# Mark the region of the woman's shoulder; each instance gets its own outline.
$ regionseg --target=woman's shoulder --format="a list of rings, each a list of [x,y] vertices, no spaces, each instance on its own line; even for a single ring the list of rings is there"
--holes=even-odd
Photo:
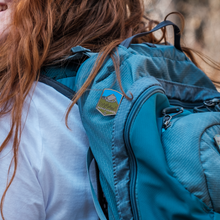
[[[24,105],[22,123],[22,131],[18,154],[18,163],[16,176],[13,182],[13,186],[10,187],[6,197],[6,204],[11,203],[14,208],[19,206],[13,206],[16,202],[14,198],[19,199],[20,203],[26,206],[30,206],[34,214],[42,216],[38,219],[44,219],[45,212],[52,219],[71,219],[69,218],[85,219],[89,212],[93,219],[97,219],[92,202],[88,178],[86,172],[86,154],[89,144],[82,124],[77,106],[74,106],[68,120],[70,129],[67,128],[65,122],[65,116],[70,100],[52,88],[42,83],[37,83],[33,92],[29,97]],[[5,177],[5,182],[7,179],[7,172],[13,153],[10,141],[4,160],[1,160],[0,166],[1,170],[5,170],[4,174],[0,175]],[[6,126],[0,126],[0,133],[7,125],[7,121],[10,117],[4,118],[1,124]],[[0,191],[4,190],[5,184],[0,185]],[[85,214],[81,212],[82,208],[87,210]],[[30,215],[24,211],[23,216]],[[33,199],[28,201],[27,196]],[[4,133],[7,134],[7,128]]]
[[[42,142],[41,151],[41,162],[38,174],[38,178],[41,185],[47,207],[47,216],[53,216],[57,219],[57,215],[61,216],[58,219],[68,219],[73,218],[82,219],[86,219],[86,215],[89,213],[91,219],[96,219],[96,215],[93,208],[91,194],[86,169],[86,155],[89,145],[87,137],[81,121],[77,104],[72,109],[68,119],[68,125],[70,129],[68,129],[65,123],[65,118],[68,107],[71,101],[51,87],[42,83],[38,83],[32,97],[32,101],[38,118],[39,128],[41,135]],[[54,207],[56,207],[59,206],[58,210],[54,212]],[[61,210],[71,210],[66,213]],[[86,213],[82,213],[82,210],[87,210]]]
[[[23,108],[21,131],[20,141],[18,151],[18,161],[26,162],[37,172],[45,171],[53,168],[60,163],[59,167],[67,166],[66,168],[70,167],[69,164],[73,160],[79,160],[79,158],[85,160],[87,150],[89,145],[87,137],[81,121],[78,106],[74,106],[72,109],[68,119],[68,129],[65,123],[65,117],[70,101],[70,100],[51,87],[42,83],[38,83],[32,87],[35,89],[29,95]],[[2,144],[10,130],[11,122],[10,114],[0,118],[0,142]],[[13,152],[12,148],[13,144],[13,137],[0,154],[0,158],[6,158],[10,161],[13,156]]]
[[[60,93],[51,87],[42,83],[37,83],[32,96],[30,96],[31,98],[29,106],[27,106],[23,113],[27,115],[22,134],[21,144],[29,142],[32,147],[30,147],[33,152],[35,149],[39,152],[36,152],[42,160],[56,160],[56,164],[61,160],[65,160],[61,163],[65,164],[67,159],[73,158],[77,154],[79,158],[81,154],[84,157],[89,145],[86,134],[81,121],[79,111],[77,105],[73,107],[69,116],[68,121],[68,129],[65,123],[65,118],[68,107],[70,103],[70,100]],[[34,154],[30,153],[30,158]],[[24,149],[26,151],[30,150]]]

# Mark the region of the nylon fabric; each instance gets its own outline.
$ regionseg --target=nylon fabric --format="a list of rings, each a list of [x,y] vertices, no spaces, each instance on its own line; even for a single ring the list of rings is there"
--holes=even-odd
[[[207,89],[207,88],[190,85],[188,85],[180,83],[167,81],[168,80],[157,79],[161,84],[164,89],[165,89],[167,97],[170,99],[175,99],[180,101],[189,102],[193,102],[191,103],[198,102],[203,102],[204,100],[208,100],[214,98],[212,97],[220,98],[220,94],[218,93],[216,89]]]
[[[114,116],[104,117],[96,110],[96,106],[102,93],[103,88],[105,88],[105,82],[113,86],[115,79],[114,75],[110,77],[106,77],[105,80],[101,81],[91,90],[86,91],[78,103],[80,109],[82,121],[84,121],[84,126],[86,131],[89,138],[90,145],[97,162],[100,172],[100,182],[104,193],[110,206],[109,208],[117,220],[119,219],[116,204],[115,194],[114,187],[113,168],[112,159],[111,144],[112,134],[112,129],[114,121]],[[76,84],[76,88],[80,88],[83,82],[91,71],[94,63],[96,59],[96,56],[93,56],[83,63],[83,64],[80,68],[79,72],[84,74],[77,74]],[[107,65],[111,64],[113,67],[113,63],[108,59]],[[99,129],[95,129],[98,125]],[[104,72],[105,76],[107,74]],[[95,80],[98,81],[98,79]]]
[[[75,88],[75,84],[76,74],[79,67],[79,63],[76,63],[76,61],[72,61],[62,66],[61,65],[46,67],[42,68],[41,73],[41,77],[44,76],[45,76],[56,81],[61,83],[63,85],[74,91],[76,90]]]
[[[53,66],[42,68],[41,73],[42,75],[46,75],[46,76],[51,78],[57,80],[64,78],[71,77],[75,77],[78,69],[79,67],[79,65],[74,65],[74,63],[73,63],[71,64],[70,64],[62,66]]]
[[[216,213],[214,213],[214,220],[220,220],[220,214]]]
[[[191,85],[207,88],[214,90],[216,90],[215,87],[209,78],[189,60],[185,55],[185,54],[177,50],[171,45],[156,45],[155,44],[156,48],[149,47],[144,44],[132,44],[128,50],[128,52],[145,56],[146,61],[142,64],[147,66],[147,72],[153,76],[157,78],[167,80],[167,81],[178,82],[182,84]],[[131,59],[133,59],[132,57],[131,55]]]
[[[159,134],[155,131],[157,130],[156,115],[152,109],[158,108],[159,113],[163,107],[160,102],[161,97],[155,94],[140,108],[139,112],[132,125],[130,133],[130,139],[137,162],[137,186],[136,197],[141,216],[140,219],[148,219],[153,220],[164,219],[204,220],[213,219],[210,215],[210,211],[203,202],[194,196],[181,185],[172,175],[172,173],[167,165],[164,150],[161,144]]]
[[[143,77],[135,82],[130,89],[130,91],[133,95],[132,102],[124,98],[120,106],[117,114],[115,118],[113,132],[112,155],[113,159],[114,179],[115,189],[116,195],[117,205],[121,219],[132,219],[132,211],[127,207],[130,207],[129,185],[130,181],[130,164],[129,159],[123,137],[124,130],[124,126],[128,115],[133,105],[136,101],[142,92],[146,90],[150,87],[157,85],[160,86],[159,82],[154,78]],[[127,93],[128,97],[131,94]]]
[[[219,149],[217,149],[217,146],[214,140],[214,135],[219,134],[220,134],[220,113],[216,113],[212,115],[212,126],[207,128],[202,135],[201,140],[200,148],[201,160],[208,190],[209,190],[209,192],[211,203],[214,211],[220,213],[220,184],[219,186],[220,180],[220,156]],[[206,119],[210,120],[211,122],[211,119]]]
[[[206,113],[190,114],[184,117],[180,117],[172,121],[172,125],[162,134],[162,141],[168,165],[173,173],[173,176],[177,178],[184,186],[188,190],[203,201],[210,209],[214,208],[210,197],[209,188],[206,177],[204,173],[204,167],[203,163],[205,162],[209,172],[215,173],[211,175],[214,180],[218,181],[218,177],[214,175],[218,173],[219,169],[218,168],[220,161],[219,155],[212,157],[208,151],[213,151],[213,149],[208,150],[210,147],[207,149],[207,144],[214,142],[209,140],[212,136],[208,139],[206,134],[205,143],[200,145],[200,140],[201,136],[206,129],[214,124],[219,123],[220,113],[216,113]],[[211,166],[212,162],[216,162],[216,165]],[[217,185],[212,185],[213,191]],[[200,154],[205,151],[203,158]],[[199,151],[201,146],[201,152]]]
[[[64,85],[71,89],[71,90],[75,91],[75,76],[66,78],[58,79],[57,82],[59,82]]]

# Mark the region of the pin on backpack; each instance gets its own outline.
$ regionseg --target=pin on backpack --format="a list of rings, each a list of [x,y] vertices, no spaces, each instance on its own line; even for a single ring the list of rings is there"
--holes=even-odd
[[[102,94],[96,107],[97,110],[104,116],[116,115],[117,112],[120,105],[121,101],[123,97],[123,95],[117,91],[110,89],[104,89]]]

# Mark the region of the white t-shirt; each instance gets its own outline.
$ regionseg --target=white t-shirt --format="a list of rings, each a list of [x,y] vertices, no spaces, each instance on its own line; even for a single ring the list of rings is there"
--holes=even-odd
[[[26,122],[23,129],[18,155],[18,163],[17,172],[14,180],[6,195],[3,207],[3,213],[6,220],[74,220],[98,220],[92,201],[88,177],[86,171],[86,155],[89,144],[83,127],[81,122],[77,105],[72,108],[68,121],[70,130],[65,126],[65,117],[66,111],[70,103],[70,100],[49,86],[42,83],[37,83],[29,106],[26,104],[23,111],[23,120],[26,116]],[[12,139],[0,155],[0,197],[6,188],[8,170],[12,157]],[[0,145],[8,133],[10,126],[10,114],[0,119]],[[95,170],[91,169],[91,174],[95,184]],[[13,172],[13,165],[11,170]]]

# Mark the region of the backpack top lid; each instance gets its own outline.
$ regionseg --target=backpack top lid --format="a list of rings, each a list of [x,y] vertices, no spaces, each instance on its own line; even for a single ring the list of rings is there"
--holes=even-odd
[[[137,68],[136,75],[138,75],[140,69],[144,70],[144,74],[147,76],[152,76],[159,79],[164,80],[171,82],[179,83],[187,85],[192,85],[204,88],[206,88],[217,91],[215,87],[209,78],[198,68],[189,60],[183,52],[180,43],[180,39],[181,35],[178,26],[167,20],[162,22],[155,27],[151,31],[137,34],[123,41],[116,49],[119,56],[121,68],[124,65],[131,66],[128,68]],[[134,38],[140,37],[151,33],[169,25],[172,25],[174,29],[174,46],[170,45],[157,45],[149,43],[135,44],[132,45],[131,43]],[[98,55],[97,53],[89,53],[90,51],[81,47],[79,51],[79,46],[72,48],[72,52],[83,54],[83,50],[88,55],[92,57],[85,62],[80,69],[86,70],[86,74],[84,70],[78,74],[77,73],[77,78],[85,78],[80,82],[79,80],[78,90],[80,88],[90,72],[91,72]],[[103,73],[107,68],[107,77],[110,72],[114,72],[113,62],[107,58],[102,67],[96,79],[99,78],[104,79]],[[137,76],[134,76],[134,82],[137,78]]]
[[[158,45],[146,43],[140,44],[131,44],[129,48],[119,45],[116,49],[119,56],[120,62],[120,70],[123,88],[125,92],[129,89],[127,80],[135,81],[139,78],[144,76],[147,77],[151,77],[152,76],[163,81],[176,84],[181,84],[184,86],[190,86],[204,88],[212,90],[211,92],[217,92],[216,88],[212,82],[204,72],[197,67],[186,56],[185,54],[177,49],[172,45]],[[82,64],[77,73],[76,80],[76,90],[79,90],[91,72],[95,62],[98,56],[98,53],[90,53],[89,55],[90,57]],[[112,60],[108,57],[103,64],[93,83],[94,84],[89,86],[92,87],[97,83],[101,83],[104,79],[109,77],[113,79],[114,83],[116,78],[115,69]],[[128,74],[124,73],[129,71],[132,70],[132,79],[128,79]]]

